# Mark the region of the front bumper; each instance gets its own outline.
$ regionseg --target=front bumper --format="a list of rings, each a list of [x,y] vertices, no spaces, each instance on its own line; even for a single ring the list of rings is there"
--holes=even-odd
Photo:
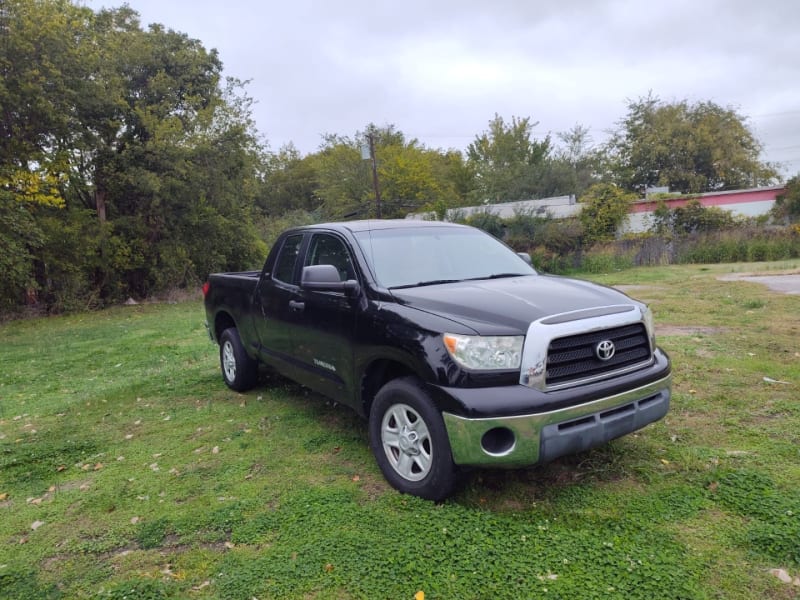
[[[672,376],[668,375],[660,379],[633,389],[576,405],[541,413],[482,418],[470,418],[443,411],[443,416],[449,439],[454,463],[461,465],[506,467],[520,467],[550,461],[561,456],[586,450],[637,430],[663,417],[669,409]]]

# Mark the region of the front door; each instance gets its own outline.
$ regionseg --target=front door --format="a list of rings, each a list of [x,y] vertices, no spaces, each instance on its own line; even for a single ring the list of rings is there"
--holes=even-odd
[[[296,343],[298,358],[307,366],[310,377],[309,386],[334,399],[350,404],[355,388],[353,368],[353,343],[357,314],[355,301],[341,292],[301,290],[304,306]],[[343,239],[329,233],[314,233],[311,239],[302,266],[329,264],[336,267],[342,281],[358,279],[349,250]]]

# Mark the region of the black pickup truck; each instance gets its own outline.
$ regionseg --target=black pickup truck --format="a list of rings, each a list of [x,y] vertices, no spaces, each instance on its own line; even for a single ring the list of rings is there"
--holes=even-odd
[[[203,289],[210,338],[219,344],[223,380],[233,390],[244,391],[257,384],[259,362],[298,382],[354,409],[368,419],[370,446],[386,479],[399,491],[438,501],[452,492],[460,466],[513,467],[531,465],[587,449],[642,428],[666,415],[670,400],[671,372],[668,356],[656,346],[651,313],[646,306],[613,289],[578,280],[537,274],[528,260],[481,230],[455,224],[404,220],[331,223],[293,229],[281,234],[260,272],[212,274]]]

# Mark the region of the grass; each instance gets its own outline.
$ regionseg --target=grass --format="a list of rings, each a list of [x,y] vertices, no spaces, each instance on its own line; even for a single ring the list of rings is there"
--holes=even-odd
[[[279,378],[268,378],[252,393],[239,395],[223,387],[214,348],[206,339],[200,302],[122,307],[97,313],[12,322],[0,328],[0,598],[412,598],[420,589],[430,598],[794,598],[799,590],[768,573],[776,567],[800,578],[800,297],[780,295],[754,283],[718,281],[721,274],[798,266],[774,263],[766,265],[685,266],[630,270],[592,277],[606,284],[636,286],[630,293],[651,303],[661,330],[660,344],[671,354],[676,372],[672,410],[663,421],[599,449],[529,470],[474,472],[452,499],[440,505],[397,494],[383,481],[368,450],[365,425],[350,412]]]

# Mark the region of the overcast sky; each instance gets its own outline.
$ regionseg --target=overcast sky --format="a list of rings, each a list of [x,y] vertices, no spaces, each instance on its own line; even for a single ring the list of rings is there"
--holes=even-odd
[[[740,111],[764,146],[764,160],[783,163],[782,173],[789,176],[800,173],[800,0],[666,0],[662,2],[626,0],[350,0],[344,3],[331,0],[129,0],[128,4],[141,15],[142,26],[155,22],[185,33],[218,51],[227,75],[250,81],[247,91],[256,102],[254,114],[259,130],[274,151],[291,141],[303,154],[317,150],[325,132],[352,136],[369,123],[390,124],[429,147],[464,149],[497,113],[509,121],[513,115],[539,122],[533,133],[537,139],[581,124],[590,128],[595,143],[605,141],[607,131],[626,114],[627,101],[652,93],[664,100],[712,101]],[[82,0],[92,9],[122,5],[112,0]]]

